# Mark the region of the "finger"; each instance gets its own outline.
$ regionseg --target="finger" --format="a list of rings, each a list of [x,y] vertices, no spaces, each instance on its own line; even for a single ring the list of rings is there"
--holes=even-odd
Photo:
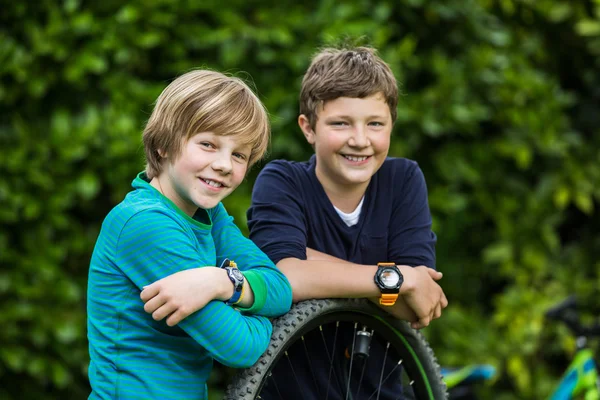
[[[410,323],[411,327],[414,329],[421,329],[425,326],[422,326],[422,325],[418,318],[414,318],[416,319]]]
[[[437,271],[431,268],[429,268],[427,269],[430,276],[435,280],[440,280],[443,276],[442,272]]]
[[[421,329],[422,327],[419,322],[412,322],[411,325],[412,328],[416,330]]]
[[[431,320],[429,316],[422,318],[418,321],[422,329],[423,328],[429,326]]]
[[[144,311],[148,313],[152,313],[162,306],[166,303],[162,296],[154,296],[154,297],[147,301],[144,305]]]
[[[154,284],[150,284],[152,285],[145,286],[140,294],[140,298],[145,302],[157,295],[159,292],[159,285]]]
[[[177,309],[171,303],[167,303],[162,306],[152,313],[152,316],[154,320],[159,321],[165,318],[174,312]]]
[[[433,317],[433,319],[437,319],[441,317],[442,312],[442,308],[441,304],[438,304],[438,306],[436,306]]]
[[[446,296],[443,292],[442,294],[442,297],[440,302],[442,307],[442,308],[446,308],[448,305],[448,301]]]
[[[190,315],[190,312],[183,311],[181,308],[174,312],[168,317],[166,321],[167,325],[172,327],[176,325],[188,316]]]

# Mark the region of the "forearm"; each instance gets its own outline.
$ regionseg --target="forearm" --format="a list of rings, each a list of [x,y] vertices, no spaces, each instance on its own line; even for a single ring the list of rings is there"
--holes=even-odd
[[[385,306],[381,305],[380,302],[379,291],[377,297],[370,297],[369,300],[383,309],[395,317],[399,319],[411,322],[419,321],[419,319],[413,310],[409,305],[403,296],[399,296],[393,307]],[[332,265],[336,262],[339,266],[340,263],[347,265],[350,264],[349,262],[315,250],[307,247],[307,259],[313,261],[325,261]],[[413,289],[413,282],[409,282],[404,283],[401,293],[405,294]],[[408,266],[399,266],[400,269],[406,271],[407,268],[413,268]]]
[[[182,321],[179,326],[204,348],[219,362],[227,366],[237,368],[243,368],[251,366],[267,348],[272,332],[272,326],[268,319],[258,316],[246,316],[218,301],[213,301],[201,310]]]
[[[294,258],[287,258],[280,261],[276,266],[285,274],[291,285],[294,302],[310,299],[321,298],[353,298],[376,297],[381,293],[374,282],[374,277],[377,267],[373,266],[355,264],[344,262],[339,262],[316,260],[301,260]]]
[[[347,261],[307,247],[307,260],[302,260],[291,258],[281,260],[277,265],[284,273],[292,286],[294,302],[314,298],[348,298],[379,297],[381,292],[374,282],[374,276],[378,266],[351,263]],[[400,291],[401,295],[414,291],[414,283],[406,277]],[[398,266],[402,273],[413,267],[407,266]]]

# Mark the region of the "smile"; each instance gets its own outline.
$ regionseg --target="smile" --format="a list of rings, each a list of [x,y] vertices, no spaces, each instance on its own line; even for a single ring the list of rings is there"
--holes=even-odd
[[[343,155],[343,157],[352,162],[361,162],[366,160],[371,156],[355,156]]]
[[[223,185],[222,183],[211,180],[200,178],[203,182],[210,186],[215,188],[219,188],[223,187]]]

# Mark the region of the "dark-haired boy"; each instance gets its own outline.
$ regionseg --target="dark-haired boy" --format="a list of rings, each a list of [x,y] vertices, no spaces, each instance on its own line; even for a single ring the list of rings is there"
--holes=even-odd
[[[292,286],[294,302],[315,298],[371,298],[396,317],[411,321],[413,328],[422,328],[440,316],[448,301],[437,281],[443,276],[435,270],[435,235],[431,230],[431,220],[424,177],[416,162],[402,158],[388,158],[392,127],[395,120],[398,97],[397,83],[390,68],[372,48],[361,47],[350,49],[324,49],[315,56],[304,77],[300,97],[299,127],[316,152],[308,162],[273,161],[262,170],[255,183],[248,218],[251,238],[285,274]],[[261,398],[319,399],[329,385],[329,399],[344,399],[345,395],[340,387],[329,383],[328,362],[323,354],[322,344],[306,340],[312,365],[307,365],[307,356],[290,354],[294,372],[281,367],[274,375],[277,384],[267,386]],[[360,394],[368,396],[379,383],[379,372],[367,370]],[[385,386],[378,399],[398,399],[399,387],[398,383]],[[345,329],[334,351],[342,353],[352,339],[352,329]],[[385,345],[374,340],[371,346],[371,359],[383,359]],[[340,377],[343,357],[340,353],[334,366]],[[316,386],[310,370],[316,365]]]

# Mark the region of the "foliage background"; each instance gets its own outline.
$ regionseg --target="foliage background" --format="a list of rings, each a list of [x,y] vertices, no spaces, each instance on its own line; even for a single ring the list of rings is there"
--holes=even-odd
[[[86,371],[88,361],[85,322],[86,277],[89,258],[104,215],[128,192],[132,178],[144,165],[139,136],[156,97],[171,79],[187,70],[202,66],[250,77],[271,114],[274,134],[269,158],[305,159],[312,153],[296,126],[298,88],[303,72],[316,48],[350,37],[378,48],[395,72],[404,92],[399,105],[391,155],[417,159],[427,178],[438,243],[438,266],[444,273],[444,287],[451,304],[442,318],[425,330],[443,365],[489,362],[498,367],[499,379],[481,394],[486,399],[540,399],[548,395],[575,347],[566,329],[543,321],[543,310],[571,292],[595,301],[594,289],[600,285],[600,128],[600,2],[596,0],[416,0],[371,2],[303,1],[116,1],[44,0],[37,2],[3,2],[0,23],[0,391],[0,399],[82,399],[89,393]],[[251,186],[259,166],[225,204],[243,227]],[[210,388],[217,399],[228,371],[217,369]]]

